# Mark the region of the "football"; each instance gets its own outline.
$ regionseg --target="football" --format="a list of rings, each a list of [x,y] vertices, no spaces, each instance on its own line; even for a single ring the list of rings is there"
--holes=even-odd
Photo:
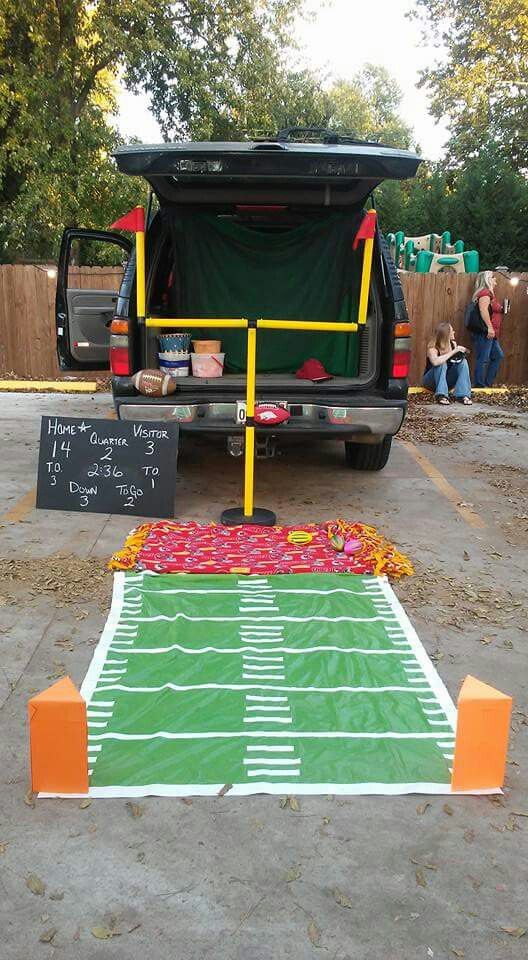
[[[153,397],[163,397],[175,393],[177,388],[175,380],[168,374],[164,374],[160,370],[151,369],[138,371],[132,378],[133,385],[141,395]]]
[[[254,415],[255,423],[266,426],[273,426],[278,425],[289,420],[290,416],[289,412],[282,407],[276,404],[268,403],[270,404],[261,404],[256,406]]]

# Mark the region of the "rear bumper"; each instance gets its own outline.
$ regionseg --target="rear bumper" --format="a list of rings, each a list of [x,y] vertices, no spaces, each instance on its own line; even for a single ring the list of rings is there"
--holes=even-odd
[[[341,401],[340,405],[334,404],[293,401],[282,403],[290,411],[290,420],[278,426],[272,427],[257,426],[257,433],[290,436],[311,434],[361,442],[379,442],[383,437],[395,435],[401,427],[407,405],[405,400],[389,400],[363,396],[360,403],[351,404]],[[158,421],[167,420],[178,422],[182,431],[189,432],[217,433],[227,435],[243,434],[244,422],[236,419],[240,409],[235,401],[187,402],[176,402],[174,397],[156,399],[141,397],[127,398],[115,397],[115,404],[119,419],[128,420]]]

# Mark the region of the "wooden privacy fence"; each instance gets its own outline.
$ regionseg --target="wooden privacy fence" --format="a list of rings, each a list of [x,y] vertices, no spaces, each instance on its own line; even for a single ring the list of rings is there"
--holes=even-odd
[[[471,349],[471,336],[464,326],[464,312],[474,290],[475,274],[420,274],[401,272],[400,276],[409,315],[412,322],[412,359],[410,381],[414,386],[420,384],[424,369],[427,344],[433,334],[436,325],[442,321],[449,321],[454,328],[457,341]],[[500,341],[506,356],[499,370],[498,381],[508,384],[524,384],[528,382],[528,288],[526,282],[521,282],[515,287],[503,276],[496,274],[497,279],[496,296],[501,302],[505,297],[510,299],[510,312],[503,320]],[[528,274],[520,274],[521,281],[528,280]]]
[[[61,376],[57,362],[55,344],[55,278],[48,276],[48,268],[34,265],[0,265],[0,375],[13,372],[21,377],[50,379]],[[471,348],[471,339],[463,324],[464,309],[471,297],[474,284],[474,275],[400,273],[408,310],[412,323],[412,351],[411,384],[420,384],[425,362],[426,345],[436,325],[444,319],[452,323],[458,340]],[[498,276],[497,295],[500,300],[507,296],[511,302],[511,313],[504,319],[501,343],[506,355],[499,374],[501,382],[512,384],[528,384],[528,305],[527,284],[522,282],[513,288],[506,278]],[[70,267],[70,282],[78,288],[117,290],[122,276],[121,267]],[[521,274],[524,280],[528,280],[528,274]]]

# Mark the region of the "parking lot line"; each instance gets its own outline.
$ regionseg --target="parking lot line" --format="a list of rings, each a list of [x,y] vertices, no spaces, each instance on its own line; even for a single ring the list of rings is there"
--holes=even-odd
[[[0,516],[1,521],[16,523],[24,520],[31,511],[35,508],[36,502],[36,488],[32,488],[4,514]]]
[[[477,512],[464,503],[463,496],[456,489],[444,476],[438,468],[434,466],[428,458],[409,440],[398,440],[416,461],[426,476],[428,476],[442,495],[451,503],[462,518],[471,526],[478,529],[485,529],[487,525]]]

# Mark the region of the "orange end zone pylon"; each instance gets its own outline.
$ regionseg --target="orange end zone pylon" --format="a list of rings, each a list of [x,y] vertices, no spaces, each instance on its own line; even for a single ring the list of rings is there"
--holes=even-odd
[[[458,699],[458,711],[455,750],[451,783],[452,791],[467,791],[497,789],[501,788],[504,782],[512,704],[512,698],[469,675],[464,680]]]
[[[31,784],[34,792],[79,794],[88,792],[87,720],[86,703],[69,677],[65,677],[31,699],[28,704],[30,738]]]

